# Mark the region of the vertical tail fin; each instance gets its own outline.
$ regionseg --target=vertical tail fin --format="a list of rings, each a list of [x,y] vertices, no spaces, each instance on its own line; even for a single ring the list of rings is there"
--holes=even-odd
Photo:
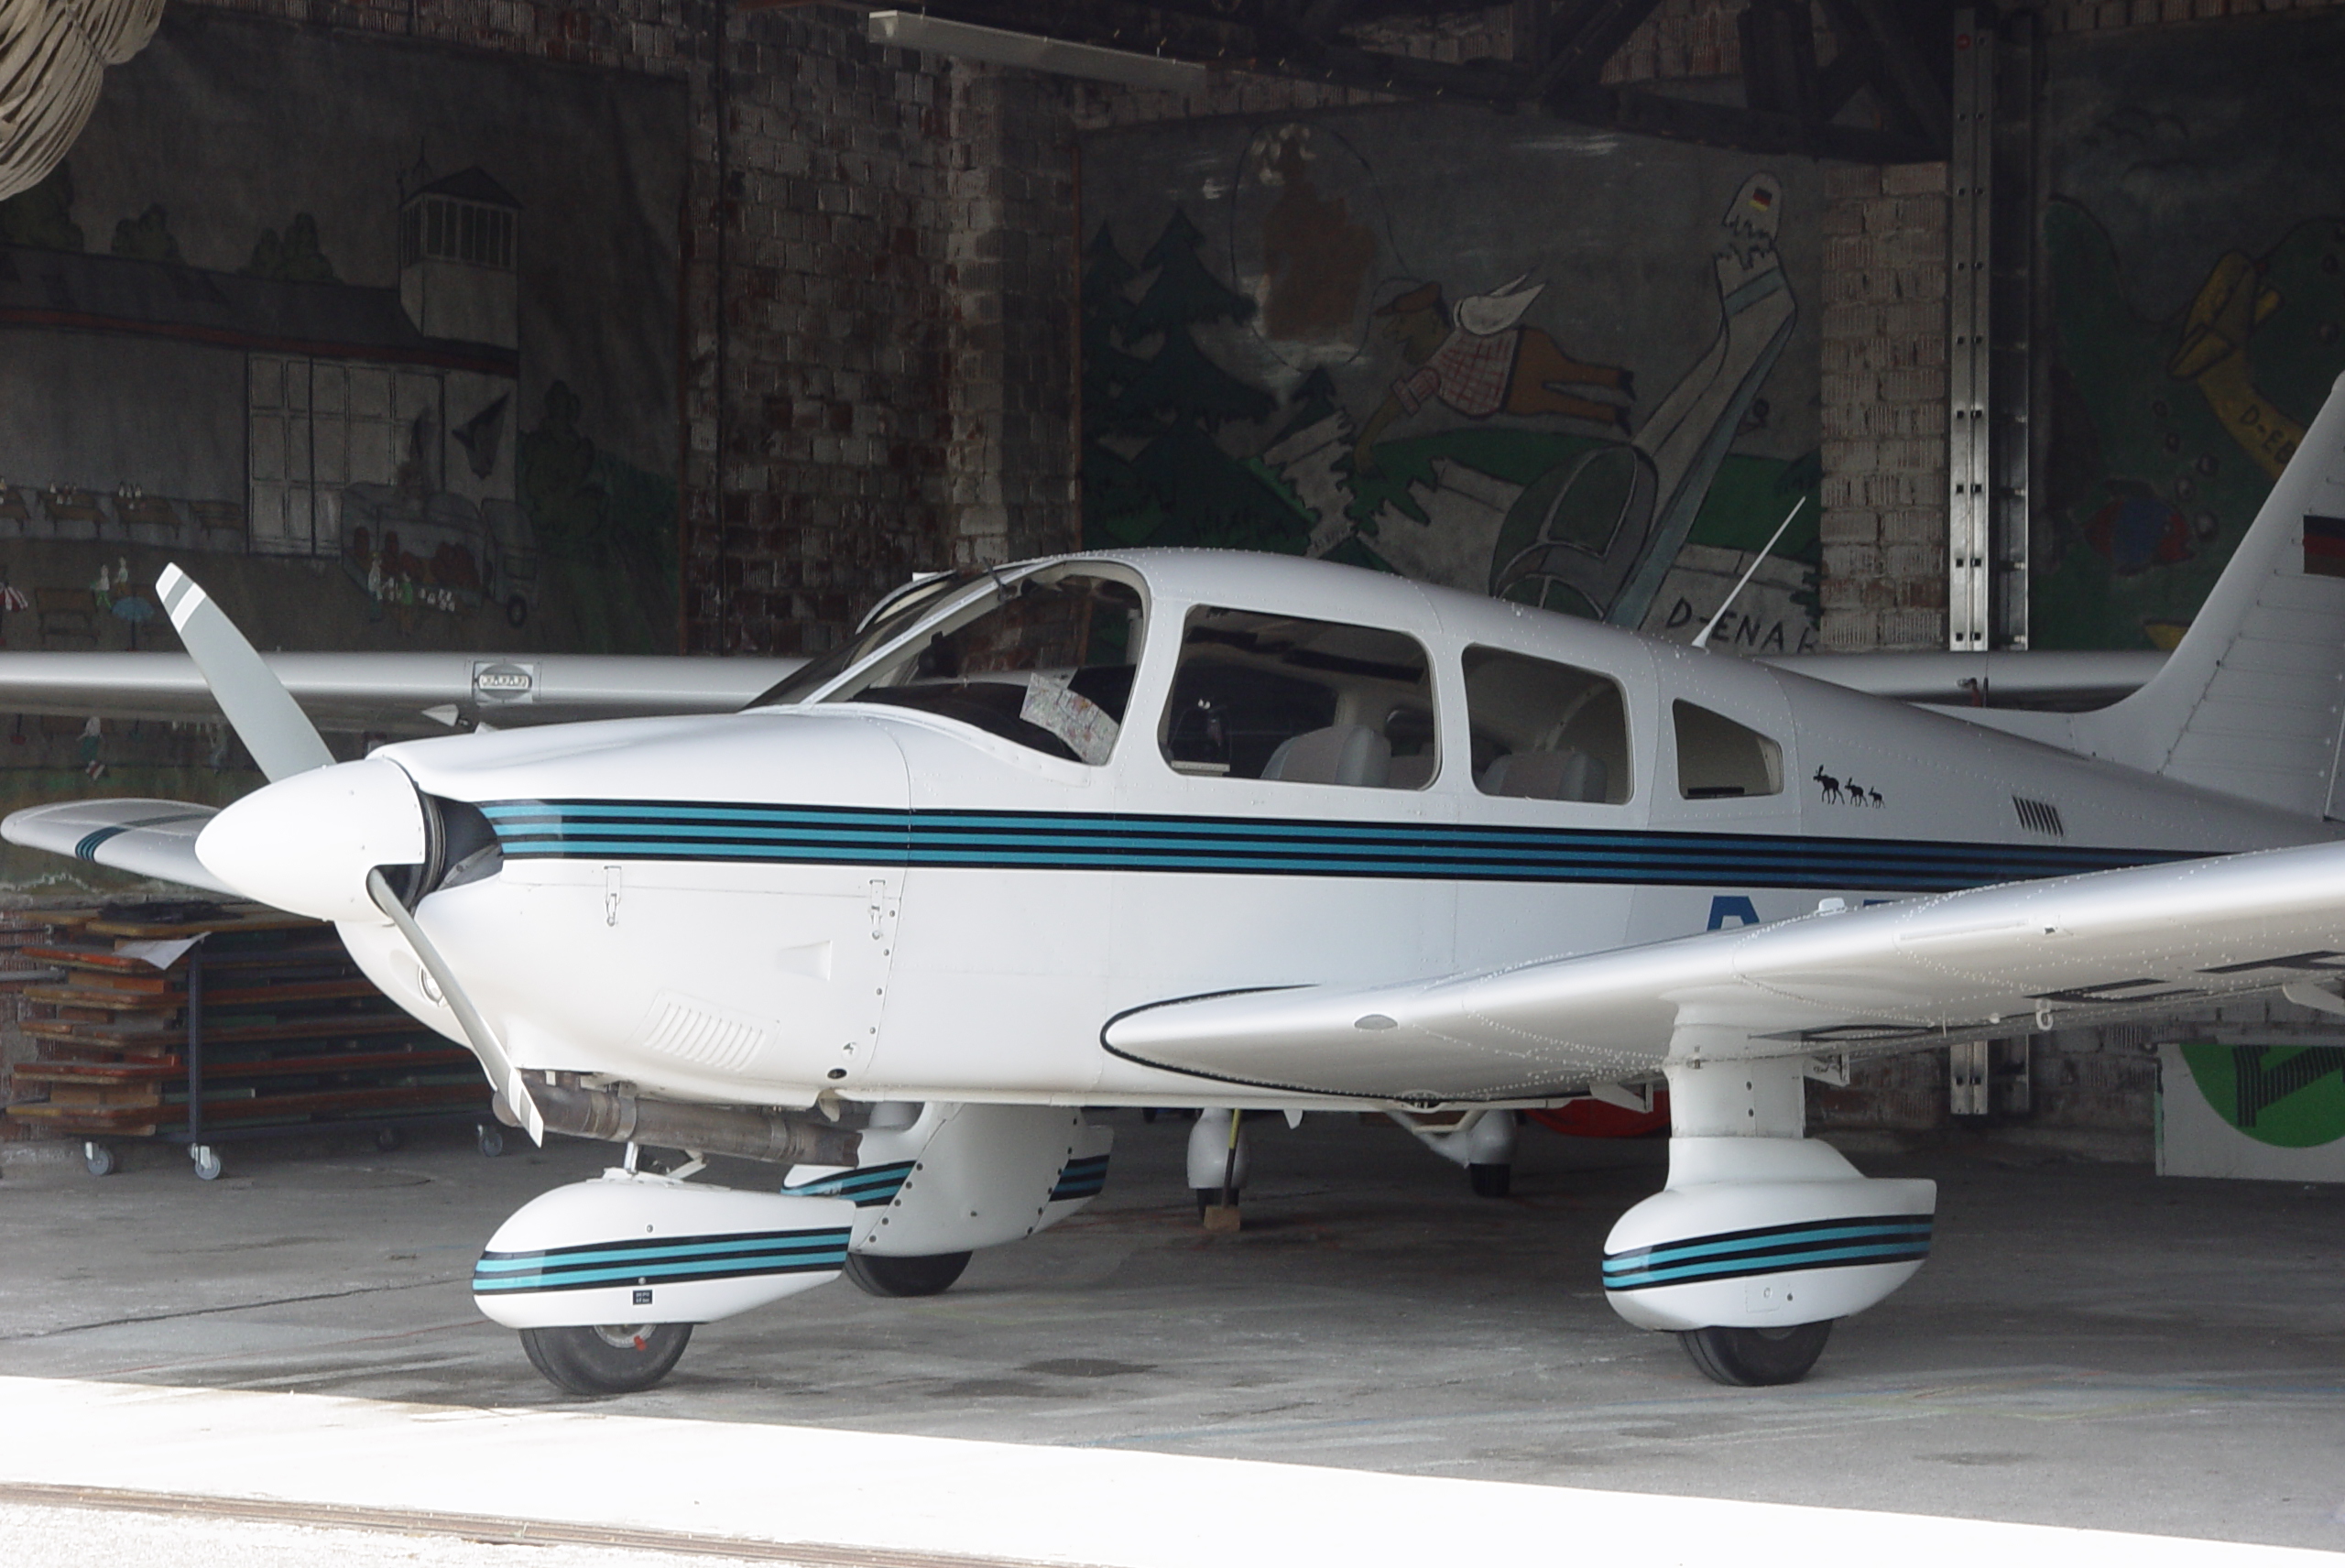
[[[2187,782],[2313,816],[2340,815],[2339,759],[2345,716],[2345,378],[2340,378],[2175,653],[2150,683],[2110,708],[2076,716],[2075,732],[2082,750]]]

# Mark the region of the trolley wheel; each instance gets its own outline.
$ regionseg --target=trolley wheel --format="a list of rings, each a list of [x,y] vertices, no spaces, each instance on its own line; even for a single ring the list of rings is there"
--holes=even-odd
[[[476,1127],[476,1142],[479,1152],[484,1158],[496,1159],[504,1153],[505,1144],[502,1127],[485,1124]]]
[[[84,1144],[84,1160],[87,1171],[93,1177],[103,1177],[114,1173],[118,1168],[117,1157],[112,1147],[91,1139]]]
[[[570,1326],[520,1330],[519,1335],[528,1358],[547,1379],[570,1393],[591,1396],[635,1392],[653,1387],[672,1369],[689,1343],[693,1325],[687,1323]]]
[[[917,1297],[941,1294],[956,1281],[971,1259],[971,1252],[905,1257],[849,1254],[844,1270],[849,1279],[867,1294],[881,1297]]]
[[[406,1138],[403,1130],[395,1127],[385,1127],[376,1129],[374,1140],[376,1150],[386,1153],[396,1151],[405,1145]]]
[[[210,1181],[217,1180],[223,1172],[224,1167],[221,1158],[216,1149],[207,1145],[192,1146],[190,1152],[195,1173],[201,1181]]]

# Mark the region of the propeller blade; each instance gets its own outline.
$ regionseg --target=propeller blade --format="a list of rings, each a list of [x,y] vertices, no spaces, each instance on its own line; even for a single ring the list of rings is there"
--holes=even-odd
[[[333,764],[333,758],[315,728],[240,631],[191,578],[172,563],[160,573],[157,585],[168,615],[234,730],[270,781]]]
[[[533,1141],[542,1147],[545,1135],[545,1121],[520,1070],[514,1066],[485,1019],[481,1016],[434,945],[389,886],[378,868],[367,873],[367,888],[376,904],[401,932],[444,997],[493,1085],[496,1086],[508,1109],[518,1116]]]

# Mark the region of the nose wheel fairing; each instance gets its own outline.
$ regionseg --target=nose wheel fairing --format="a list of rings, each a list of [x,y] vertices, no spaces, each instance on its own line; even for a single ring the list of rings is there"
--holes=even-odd
[[[474,1267],[474,1301],[492,1321],[518,1329],[704,1323],[728,1317],[835,1279],[844,1266],[855,1217],[854,1204],[838,1199],[780,1195],[693,1185],[669,1178],[615,1170],[594,1181],[561,1187],[532,1201],[500,1225]]]

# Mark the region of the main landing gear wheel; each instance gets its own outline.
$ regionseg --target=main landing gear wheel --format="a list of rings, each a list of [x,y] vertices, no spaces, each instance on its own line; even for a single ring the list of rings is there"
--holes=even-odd
[[[1475,1163],[1467,1166],[1470,1187],[1475,1195],[1487,1198],[1505,1198],[1511,1193],[1511,1164],[1498,1163],[1491,1164]]]
[[[692,1323],[570,1326],[519,1330],[519,1335],[528,1358],[549,1381],[572,1393],[589,1396],[638,1392],[656,1385],[673,1368],[690,1342]]]
[[[950,1254],[912,1257],[849,1254],[844,1270],[847,1278],[868,1295],[895,1298],[930,1296],[942,1293],[958,1279],[973,1256],[967,1251]]]
[[[1758,1387],[1791,1384],[1803,1378],[1816,1362],[1830,1334],[1834,1319],[1783,1328],[1709,1327],[1678,1334],[1679,1338],[1695,1365],[1711,1380],[1728,1386]]]

